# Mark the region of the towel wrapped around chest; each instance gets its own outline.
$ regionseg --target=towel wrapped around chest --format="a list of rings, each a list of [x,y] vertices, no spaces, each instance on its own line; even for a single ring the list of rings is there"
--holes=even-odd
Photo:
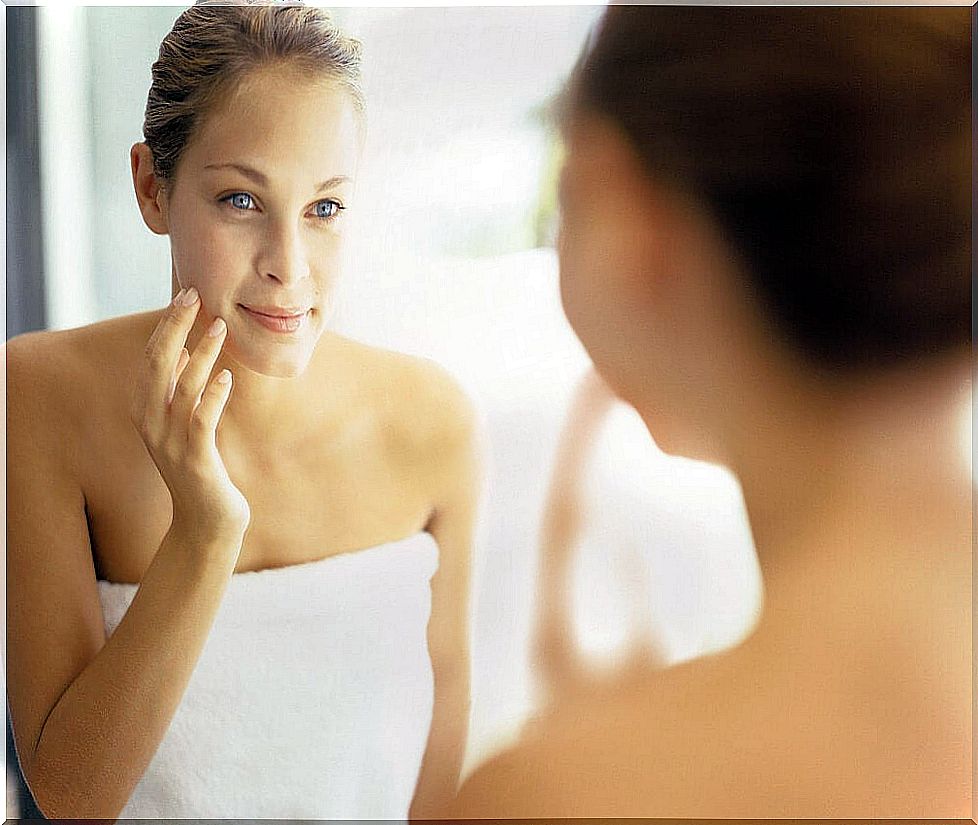
[[[438,564],[437,544],[428,533],[419,533],[406,539],[305,564],[233,575],[206,643],[178,709],[152,761],[122,813],[121,818],[179,818],[406,819],[422,758],[432,715],[433,677],[425,638],[431,603],[430,580]],[[114,632],[136,593],[137,585],[101,582],[99,588],[107,634]]]

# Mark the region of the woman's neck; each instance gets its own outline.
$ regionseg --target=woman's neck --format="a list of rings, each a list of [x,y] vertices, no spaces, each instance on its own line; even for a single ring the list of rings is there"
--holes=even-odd
[[[294,445],[313,426],[322,427],[349,408],[349,392],[342,389],[350,383],[343,380],[343,358],[331,357],[331,351],[339,345],[339,340],[327,334],[321,339],[311,360],[303,372],[293,377],[273,377],[254,371],[238,362],[230,355],[222,353],[214,367],[213,376],[225,367],[231,371],[233,378],[232,391],[221,419],[221,431],[226,439],[267,444],[270,448]],[[192,352],[203,332],[195,327],[188,338],[187,346]]]
[[[856,388],[828,392],[825,385],[802,387],[797,381],[774,384],[761,402],[730,417],[729,465],[740,480],[769,599],[776,599],[780,581],[838,575],[842,586],[855,570],[875,571],[881,581],[887,571],[910,576],[914,567],[959,563],[962,547],[955,544],[955,559],[948,561],[949,541],[970,529],[969,440],[966,427],[970,398],[970,375],[960,361],[915,376],[894,374]]]

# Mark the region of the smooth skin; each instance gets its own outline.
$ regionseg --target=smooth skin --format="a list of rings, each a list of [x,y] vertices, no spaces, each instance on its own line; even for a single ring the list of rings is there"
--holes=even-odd
[[[738,264],[709,218],[685,197],[652,180],[616,123],[582,114],[570,128],[562,182],[561,287],[565,312],[612,392],[637,409],[653,438],[665,451],[726,464],[741,483],[765,581],[763,614],[750,637],[731,650],[663,670],[638,662],[608,678],[577,671],[567,635],[570,624],[553,593],[544,593],[539,648],[554,703],[527,727],[517,745],[475,769],[444,816],[526,818],[632,816],[721,818],[820,817],[967,817],[971,815],[971,489],[960,420],[970,389],[969,352],[952,352],[942,361],[845,381],[818,374],[788,351],[739,285]],[[585,450],[566,451],[550,496],[543,567],[550,587],[578,535],[576,485],[567,480],[583,472]],[[594,384],[583,387],[566,432],[585,439],[607,404]]]
[[[50,817],[116,817],[151,760],[187,685],[232,573],[305,563],[429,531],[440,549],[427,637],[436,686],[433,718],[412,811],[418,816],[454,791],[465,745],[469,702],[468,619],[469,562],[478,475],[469,402],[448,375],[431,363],[343,339],[327,330],[328,298],[340,265],[346,209],[351,206],[361,141],[359,119],[344,90],[284,67],[267,67],[252,75],[200,126],[166,186],[154,176],[150,149],[138,143],[131,152],[134,187],[143,219],[152,231],[170,236],[175,300],[168,308],[70,330],[20,336],[7,344],[8,430],[8,694],[18,752],[26,778],[43,812]],[[98,579],[141,584],[132,605],[111,638],[106,641],[97,587]],[[245,308],[301,308],[307,312],[295,334],[272,333]]]

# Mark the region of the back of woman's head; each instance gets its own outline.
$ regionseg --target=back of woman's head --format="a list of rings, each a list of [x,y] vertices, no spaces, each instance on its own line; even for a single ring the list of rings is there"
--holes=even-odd
[[[964,345],[970,340],[970,223],[971,219],[970,102],[971,47],[968,8],[753,8],[621,6],[609,9],[576,71],[571,90],[572,111],[586,111],[612,118],[632,141],[650,177],[693,194],[708,208],[742,262],[748,286],[786,342],[812,361],[837,370],[886,365]]]
[[[314,79],[328,79],[346,90],[357,109],[363,109],[360,69],[360,44],[337,29],[323,9],[292,4],[270,4],[257,2],[205,2],[183,11],[161,44],[158,58],[152,68],[152,81],[145,112],[143,135],[153,154],[156,175],[164,181],[172,178],[183,150],[210,109],[254,71],[266,66],[287,65]]]

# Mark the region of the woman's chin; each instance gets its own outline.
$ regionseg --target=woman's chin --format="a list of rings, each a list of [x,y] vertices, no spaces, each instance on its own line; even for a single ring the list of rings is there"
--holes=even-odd
[[[656,421],[652,423],[646,422],[646,426],[653,441],[659,451],[670,457],[687,459],[714,464],[723,464],[724,453],[714,434],[701,429],[667,421]]]
[[[271,365],[265,369],[261,370],[255,370],[268,377],[282,379],[288,379],[295,378],[303,374],[309,362],[308,358],[301,363],[277,364]]]
[[[272,378],[287,379],[299,377],[306,371],[311,360],[312,351],[305,348],[289,348],[290,351],[271,352],[267,350],[259,351],[242,351],[237,348],[230,348],[228,353],[237,364],[253,373]]]

